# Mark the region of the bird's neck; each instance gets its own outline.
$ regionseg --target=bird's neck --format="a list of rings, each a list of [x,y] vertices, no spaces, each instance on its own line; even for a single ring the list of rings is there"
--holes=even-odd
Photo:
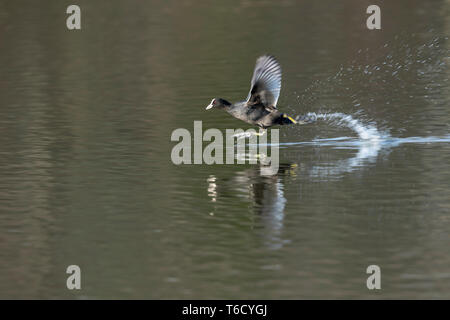
[[[228,107],[232,105],[230,102],[224,99],[221,99],[220,101],[223,107]]]

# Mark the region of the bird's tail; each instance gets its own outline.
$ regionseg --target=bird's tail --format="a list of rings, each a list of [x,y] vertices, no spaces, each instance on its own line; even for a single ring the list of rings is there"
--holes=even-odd
[[[283,119],[282,124],[307,124],[315,122],[317,120],[317,116],[315,114],[309,113],[305,115],[299,115],[294,118],[291,117],[286,114],[283,114]]]

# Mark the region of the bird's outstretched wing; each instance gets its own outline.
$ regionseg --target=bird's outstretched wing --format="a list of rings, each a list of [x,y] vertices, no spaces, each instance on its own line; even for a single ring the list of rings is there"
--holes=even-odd
[[[251,82],[251,88],[247,98],[247,104],[261,103],[268,108],[276,108],[277,101],[279,97],[281,86],[281,67],[277,60],[273,56],[265,55],[257,58],[256,64]]]

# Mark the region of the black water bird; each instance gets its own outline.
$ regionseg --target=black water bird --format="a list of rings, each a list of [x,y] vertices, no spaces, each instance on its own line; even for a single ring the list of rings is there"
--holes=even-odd
[[[213,108],[223,109],[236,118],[264,129],[276,125],[303,124],[314,122],[317,119],[312,115],[298,116],[295,119],[277,109],[277,101],[279,97],[281,86],[281,78],[282,74],[280,65],[274,56],[264,55],[257,59],[251,83],[251,88],[246,100],[235,103],[231,103],[224,99],[220,98],[214,98],[206,108],[206,110]]]

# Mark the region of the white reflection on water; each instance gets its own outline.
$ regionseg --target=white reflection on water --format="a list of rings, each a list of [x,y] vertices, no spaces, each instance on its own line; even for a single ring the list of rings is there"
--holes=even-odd
[[[236,172],[230,180],[226,179],[221,180],[211,174],[208,179],[207,191],[211,201],[215,203],[220,195],[217,191],[218,184],[223,192],[227,192],[232,189],[234,196],[238,198],[242,198],[251,203],[255,217],[253,227],[262,226],[263,241],[268,248],[273,249],[279,249],[288,241],[282,238],[282,232],[284,227],[285,207],[287,201],[284,194],[284,179],[291,174],[295,174],[296,164],[281,164],[277,174],[269,176],[264,174],[265,166],[257,166]],[[215,212],[209,214],[215,216]],[[216,211],[216,203],[214,209]]]
[[[313,140],[311,144],[323,146],[328,145],[337,148],[357,148],[358,151],[355,156],[349,159],[339,160],[331,164],[314,166],[310,169],[309,176],[323,178],[321,177],[339,176],[344,173],[350,172],[366,163],[374,163],[382,146],[382,141],[389,135],[380,133],[374,124],[365,124],[350,115],[339,113],[331,113],[327,114],[314,114],[317,119],[325,121],[332,125],[340,127],[346,127],[352,130],[358,135],[358,139],[345,137],[330,139],[323,139]]]
[[[324,148],[355,150],[354,157],[319,163],[314,162],[311,166],[300,165],[296,163],[280,164],[280,168],[277,174],[270,175],[264,174],[265,166],[261,165],[247,169],[237,171],[231,180],[231,189],[236,197],[247,199],[251,202],[255,216],[259,218],[254,223],[263,226],[262,240],[268,248],[276,250],[282,248],[289,240],[283,239],[283,234],[285,215],[285,208],[287,200],[284,194],[284,180],[295,176],[297,172],[302,175],[327,180],[341,177],[344,173],[349,173],[375,163],[380,152],[384,150],[388,153],[390,149],[406,143],[422,144],[437,143],[450,143],[450,135],[442,136],[394,138],[385,133],[380,133],[374,125],[366,125],[351,116],[339,113],[321,114],[316,115],[318,119],[323,119],[331,124],[351,128],[359,137],[343,137],[324,139],[315,139],[311,141],[279,143],[279,147],[283,149],[290,149],[305,146]],[[213,174],[208,177],[208,195],[213,203],[218,199],[217,186],[223,184]],[[249,161],[256,156],[249,153],[237,153],[235,157]],[[258,158],[266,156],[265,154],[257,154]]]
[[[311,177],[315,177],[323,179],[327,179],[335,177],[340,177],[342,174],[351,172],[356,169],[375,162],[380,151],[390,149],[406,143],[413,143],[417,144],[430,143],[446,143],[450,142],[450,135],[439,137],[417,137],[395,138],[391,137],[388,133],[378,131],[375,124],[366,124],[350,115],[342,113],[322,113],[318,114],[312,113],[308,113],[318,119],[326,122],[331,125],[348,128],[355,132],[358,137],[342,137],[326,139],[317,139],[307,142],[291,142],[279,144],[281,148],[288,148],[293,146],[306,145],[310,145],[318,147],[329,147],[337,149],[350,149],[357,150],[355,156],[347,159],[339,160],[329,163],[315,165],[307,169],[307,175]]]
[[[357,138],[346,137],[342,137],[330,139],[318,139],[308,142],[299,142],[283,143],[279,145],[282,147],[301,145],[305,146],[330,147],[336,149],[350,149],[357,150],[355,156],[350,158],[322,164],[315,165],[307,169],[306,174],[311,177],[326,178],[338,177],[344,173],[348,173],[360,168],[376,162],[377,157],[382,150],[388,151],[403,144],[415,144],[446,143],[450,143],[450,135],[439,137],[435,136],[425,137],[408,137],[402,138],[382,137],[371,140],[361,140]]]
[[[279,175],[274,175],[272,176],[265,176],[258,179],[254,179],[250,186],[250,199],[253,201],[254,213],[261,217],[261,221],[264,227],[263,238],[264,241],[267,246],[272,249],[280,249],[286,241],[282,239],[282,232],[284,225],[284,221],[285,215],[284,211],[287,200],[284,195],[284,185]],[[260,170],[264,170],[263,166]],[[282,170],[284,173],[284,168]]]
[[[364,164],[374,163],[382,146],[379,140],[373,141],[369,140],[363,141],[355,141],[351,140],[343,141],[328,140],[322,141],[315,141],[317,145],[331,145],[336,148],[357,148],[358,151],[355,156],[348,159],[338,160],[333,163],[327,163],[327,165],[316,165],[309,169],[309,175],[313,177],[323,178],[327,178],[339,176],[344,173],[351,172],[357,168],[366,165]]]
[[[211,202],[216,202],[217,198],[217,189],[216,178],[214,175],[210,175],[208,179],[207,178],[208,186],[208,195],[211,199]]]

